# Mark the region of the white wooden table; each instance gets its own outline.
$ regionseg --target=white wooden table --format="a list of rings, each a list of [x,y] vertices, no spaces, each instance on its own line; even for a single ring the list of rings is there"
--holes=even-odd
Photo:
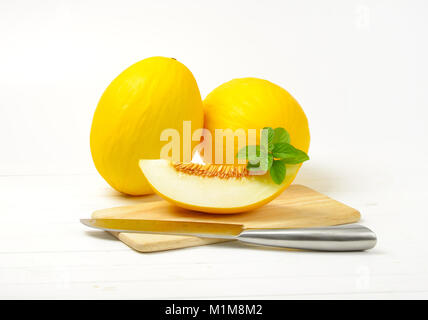
[[[0,176],[0,192],[3,196],[0,208],[3,229],[0,233],[0,298],[230,298],[428,298],[428,263],[426,227],[428,223],[427,214],[423,207],[426,191],[407,189],[398,190],[398,181],[388,175],[382,175],[367,181],[368,171],[354,182],[340,176],[348,174],[339,170],[329,171],[325,166],[308,164],[297,180],[361,210],[364,223],[376,231],[379,238],[378,246],[369,252],[343,253],[290,252],[282,250],[257,248],[233,243],[228,243],[149,254],[137,253],[106,233],[90,230],[79,224],[78,219],[89,216],[93,210],[105,207],[138,202],[138,198],[126,198],[112,191],[97,175]]]
[[[117,2],[39,1],[16,2],[4,0],[0,8],[0,298],[132,298],[428,298],[428,212],[426,202],[428,198],[427,62],[428,48],[425,38],[428,26],[426,1],[314,1],[172,1],[126,1]],[[250,76],[265,78],[282,85],[296,97],[308,115],[312,137],[309,161],[295,180],[360,210],[365,224],[377,232],[379,246],[368,252],[344,253],[289,252],[275,249],[264,249],[229,243],[149,254],[136,253],[106,233],[86,229],[78,221],[96,209],[138,202],[138,198],[123,197],[109,188],[93,167],[89,149],[89,132],[93,113],[100,95],[111,80],[130,64],[153,55],[172,56],[185,63],[195,75],[203,97],[221,83],[237,77]]]

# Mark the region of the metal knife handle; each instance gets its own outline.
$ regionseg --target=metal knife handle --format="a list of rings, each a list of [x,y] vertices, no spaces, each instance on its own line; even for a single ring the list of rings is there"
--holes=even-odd
[[[251,229],[245,230],[236,237],[240,242],[250,243],[259,245],[299,249],[321,251],[359,251],[371,249],[376,245],[377,239],[375,233],[366,227],[360,225],[352,224],[354,225],[325,227],[294,229]]]

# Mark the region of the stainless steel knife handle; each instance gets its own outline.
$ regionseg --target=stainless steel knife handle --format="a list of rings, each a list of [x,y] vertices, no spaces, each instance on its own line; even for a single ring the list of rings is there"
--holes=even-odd
[[[352,224],[353,225],[341,226],[294,229],[251,229],[245,230],[236,237],[238,241],[260,245],[298,249],[321,251],[359,251],[371,249],[376,245],[377,239],[375,233],[366,227],[360,225]]]

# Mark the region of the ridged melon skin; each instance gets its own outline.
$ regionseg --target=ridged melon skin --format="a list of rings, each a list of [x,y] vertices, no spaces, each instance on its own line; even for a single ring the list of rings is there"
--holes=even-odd
[[[152,57],[141,61],[131,66],[120,74],[106,89],[99,102],[94,115],[91,130],[90,145],[93,161],[99,173],[113,188],[120,192],[131,195],[141,195],[154,193],[137,164],[140,158],[159,159],[161,147],[166,143],[160,140],[160,135],[163,130],[169,128],[176,129],[182,137],[183,121],[191,121],[193,130],[203,127],[203,108],[200,93],[194,77],[186,66],[172,58],[158,57]],[[197,143],[193,142],[192,148]]]
[[[241,179],[232,178],[228,179],[213,177],[204,177],[186,174],[175,170],[169,161],[165,160],[140,160],[140,167],[154,191],[163,198],[173,204],[186,209],[208,213],[219,214],[231,214],[249,211],[261,207],[274,199],[288,187],[294,179],[301,165],[287,165],[287,174],[282,184],[276,185],[271,179],[269,175],[259,176],[251,176]]]

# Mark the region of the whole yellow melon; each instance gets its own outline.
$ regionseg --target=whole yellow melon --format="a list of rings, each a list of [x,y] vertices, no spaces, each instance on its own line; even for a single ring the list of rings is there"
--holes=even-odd
[[[98,104],[93,119],[90,138],[90,146],[94,163],[101,176],[116,190],[129,195],[141,195],[148,194],[153,192],[139,167],[139,159],[159,159],[161,147],[166,143],[160,140],[161,132],[165,129],[176,129],[182,137],[183,121],[191,121],[192,130],[203,127],[203,108],[200,93],[196,82],[192,74],[186,66],[172,58],[160,57],[152,57],[143,60],[131,66],[124,71],[107,87]]]

